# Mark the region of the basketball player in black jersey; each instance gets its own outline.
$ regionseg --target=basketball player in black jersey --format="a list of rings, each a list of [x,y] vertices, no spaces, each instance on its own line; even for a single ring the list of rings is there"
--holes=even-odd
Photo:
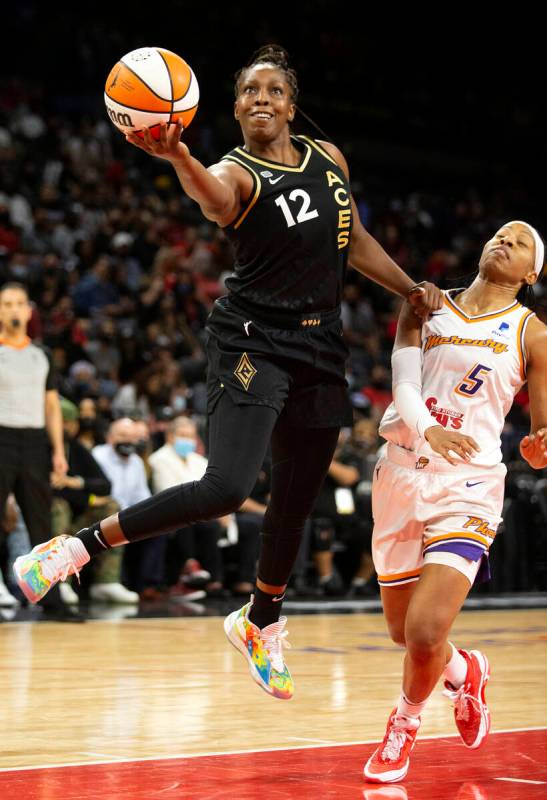
[[[280,618],[281,602],[300,544],[302,532],[332,458],[340,426],[352,423],[344,376],[347,351],[342,338],[340,302],[347,264],[410,302],[422,316],[441,306],[441,293],[429,283],[417,287],[361,225],[350,191],[348,168],[342,153],[331,143],[291,135],[290,125],[296,113],[297,80],[282,47],[266,46],[236,76],[235,118],[240,122],[244,142],[207,170],[180,140],[182,125],[162,126],[158,142],[145,129],[144,140],[129,134],[126,140],[173,165],[185,193],[199,204],[204,215],[224,229],[235,247],[235,274],[227,281],[228,295],[216,302],[208,321],[208,379],[209,459],[207,472],[200,481],[173,487],[69,538],[59,537],[18,560],[17,573],[21,588],[35,602],[56,582],[67,577],[104,549],[139,540],[236,511],[251,491],[270,441],[273,457],[271,500],[264,518],[256,588],[250,602],[227,618],[224,627],[231,642],[246,656],[254,680],[271,695],[288,700],[293,694],[292,679],[282,656],[286,618]]]

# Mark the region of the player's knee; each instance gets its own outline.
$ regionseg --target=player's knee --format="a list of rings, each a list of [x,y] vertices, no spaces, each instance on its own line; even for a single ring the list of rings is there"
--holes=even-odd
[[[213,504],[215,506],[216,516],[221,516],[236,512],[241,506],[250,493],[248,487],[235,477],[225,481],[220,492],[215,495],[215,500]]]
[[[201,480],[195,484],[200,512],[199,519],[204,520],[215,519],[221,516],[236,512],[247,498],[252,490],[253,482],[244,476],[232,475],[213,470],[208,470]]]
[[[427,659],[437,655],[439,651],[445,646],[446,638],[446,631],[444,626],[439,624],[434,620],[431,621],[423,620],[415,622],[408,621],[404,632],[404,636],[406,648],[410,655],[418,659]]]
[[[242,486],[234,485],[226,488],[223,498],[224,504],[224,514],[237,512],[248,496],[249,493]]]

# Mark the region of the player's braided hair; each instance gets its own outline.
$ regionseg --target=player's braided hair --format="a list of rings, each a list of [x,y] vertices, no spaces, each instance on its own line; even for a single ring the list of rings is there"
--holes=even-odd
[[[258,49],[253,55],[247,65],[239,70],[235,75],[235,95],[237,99],[239,94],[241,81],[244,77],[247,70],[259,64],[271,64],[284,72],[286,80],[291,92],[291,101],[296,104],[298,99],[298,81],[296,72],[293,68],[289,66],[289,54],[282,46],[275,44],[268,44]],[[324,132],[320,126],[316,123],[297,104],[296,108],[300,115],[310,124],[315,128],[324,139],[331,140],[330,136]]]
[[[249,62],[235,74],[235,92],[236,98],[239,94],[240,84],[247,70],[259,64],[271,64],[285,73],[286,80],[291,92],[291,102],[296,103],[298,96],[298,84],[296,71],[289,66],[289,56],[286,50],[282,46],[274,44],[269,44],[261,47],[253,54]]]

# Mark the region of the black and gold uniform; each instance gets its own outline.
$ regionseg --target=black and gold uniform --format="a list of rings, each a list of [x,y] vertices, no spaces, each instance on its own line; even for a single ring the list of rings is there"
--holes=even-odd
[[[293,137],[292,142],[301,152],[300,166],[291,167],[257,158],[249,154],[242,148],[233,149],[225,158],[245,168],[253,178],[253,192],[238,218],[224,230],[234,246],[236,259],[234,275],[226,282],[232,300],[253,305],[256,314],[278,312],[292,316],[332,311],[339,308],[347,264],[351,226],[350,190],[344,172],[319,144],[305,137]]]
[[[301,152],[300,165],[292,167],[258,158],[237,147],[224,158],[245,168],[253,178],[253,192],[237,219],[224,230],[234,246],[236,260],[234,274],[227,280],[228,296],[218,300],[207,324],[210,337],[209,360],[209,394],[211,411],[223,390],[227,391],[236,403],[244,405],[267,405],[279,412],[285,409],[293,424],[311,427],[351,424],[351,412],[347,398],[344,374],[347,351],[342,338],[340,303],[347,263],[352,217],[349,185],[341,168],[318,143],[305,137],[293,137],[293,143]]]
[[[237,510],[250,493],[270,444],[272,457],[271,496],[262,526],[258,575],[263,582],[276,586],[287,583],[299,548],[304,527],[332,459],[341,425],[351,424],[352,418],[345,380],[346,347],[341,336],[340,305],[352,224],[350,191],[344,172],[318,143],[304,137],[291,138],[302,157],[295,167],[260,159],[238,147],[224,157],[244,167],[253,177],[253,191],[236,220],[224,230],[234,245],[236,261],[234,274],[226,281],[229,294],[216,302],[208,320],[208,362],[209,462],[202,480],[172,488],[119,513],[119,523],[127,539],[133,541],[199,521],[216,518]]]

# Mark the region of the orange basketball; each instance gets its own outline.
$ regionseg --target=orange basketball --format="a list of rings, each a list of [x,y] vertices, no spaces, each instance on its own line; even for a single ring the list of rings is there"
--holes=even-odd
[[[110,72],[106,81],[104,98],[108,115],[115,126],[124,133],[133,132],[142,137],[141,131],[144,126],[149,127],[154,138],[159,138],[159,125],[162,120],[171,125],[182,119],[184,128],[188,127],[197,110],[199,97],[199,88],[196,77],[190,67],[181,57],[166,49],[154,47],[144,47],[132,51],[123,56]]]

